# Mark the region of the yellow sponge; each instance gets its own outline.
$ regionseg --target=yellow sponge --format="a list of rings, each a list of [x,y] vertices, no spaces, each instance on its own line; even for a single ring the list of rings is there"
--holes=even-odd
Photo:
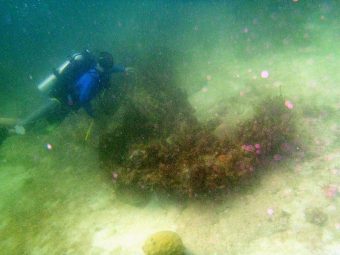
[[[185,249],[182,241],[178,234],[174,232],[170,231],[162,231],[154,234],[149,237],[146,241],[143,247],[143,250],[146,255],[184,255],[184,251]]]

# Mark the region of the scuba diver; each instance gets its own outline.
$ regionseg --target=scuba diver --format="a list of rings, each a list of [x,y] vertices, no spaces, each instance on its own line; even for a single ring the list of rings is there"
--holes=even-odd
[[[88,50],[85,50],[81,52],[73,55],[50,75],[41,83],[38,85],[38,89],[42,92],[48,95],[47,103],[25,118],[17,122],[14,129],[15,133],[20,134],[25,134],[25,128],[39,119],[46,117],[60,106],[64,109],[64,115],[65,115],[72,110],[77,110],[83,107],[89,116],[94,117],[94,113],[91,104],[91,100],[103,89],[109,86],[111,73],[131,73],[134,69],[130,67],[125,67],[121,65],[114,65],[114,61],[112,55],[107,52],[100,52],[97,56]]]

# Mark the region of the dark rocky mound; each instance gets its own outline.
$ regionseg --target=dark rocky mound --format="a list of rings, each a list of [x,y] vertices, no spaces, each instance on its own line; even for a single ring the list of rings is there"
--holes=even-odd
[[[180,197],[210,196],[223,192],[237,185],[243,180],[253,175],[258,169],[272,160],[279,160],[292,153],[298,142],[294,113],[286,107],[283,97],[268,98],[255,109],[255,113],[252,118],[238,125],[234,130],[226,130],[225,134],[233,134],[222,138],[217,138],[214,134],[216,123],[201,124],[197,120],[185,94],[177,88],[171,72],[171,61],[158,62],[150,60],[143,63],[142,68],[144,67],[137,83],[127,94],[123,103],[112,120],[113,124],[106,131],[102,133],[99,146],[100,155],[104,166],[111,172],[118,191],[130,189],[138,193],[148,193],[155,192]],[[167,56],[163,55],[160,59],[164,60]]]

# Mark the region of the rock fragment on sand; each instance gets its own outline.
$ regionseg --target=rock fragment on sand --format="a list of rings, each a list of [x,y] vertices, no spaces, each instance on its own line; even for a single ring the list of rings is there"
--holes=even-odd
[[[321,209],[317,207],[310,207],[305,209],[305,217],[306,221],[310,223],[315,225],[322,226],[327,222],[328,218],[326,213]]]

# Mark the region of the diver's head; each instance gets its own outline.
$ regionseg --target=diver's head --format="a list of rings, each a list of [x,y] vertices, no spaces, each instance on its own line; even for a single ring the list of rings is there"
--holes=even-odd
[[[102,71],[107,71],[111,69],[112,68],[114,64],[113,57],[110,53],[106,52],[100,52],[98,56],[98,62],[99,66],[104,70]]]

